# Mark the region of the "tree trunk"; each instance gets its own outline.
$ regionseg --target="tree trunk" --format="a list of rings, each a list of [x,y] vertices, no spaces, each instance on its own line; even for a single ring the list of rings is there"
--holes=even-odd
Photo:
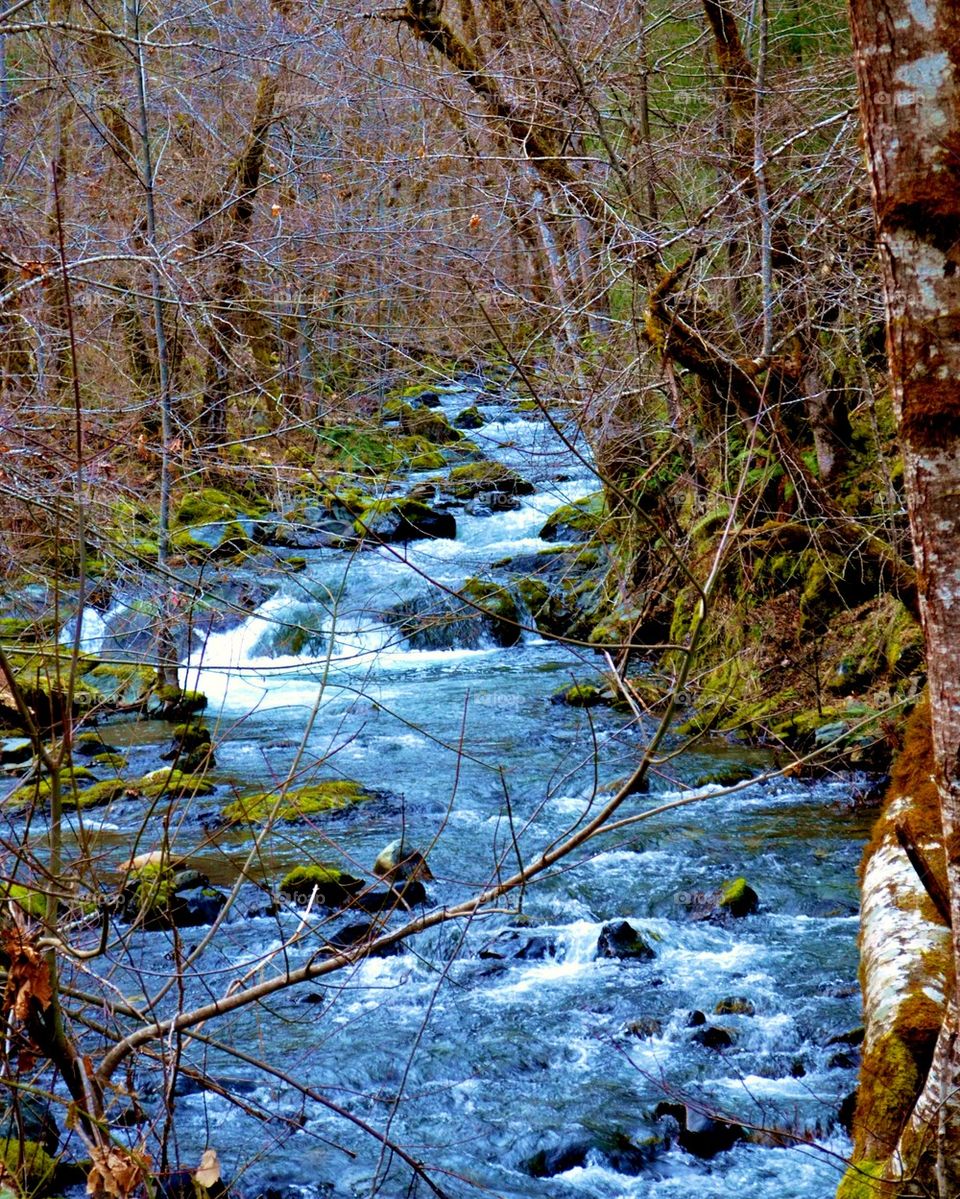
[[[230,387],[230,369],[238,330],[236,308],[242,297],[243,288],[241,274],[244,244],[250,231],[269,129],[273,121],[279,75],[271,75],[260,80],[255,111],[249,139],[232,172],[237,197],[230,208],[223,240],[225,244],[223,262],[214,290],[214,300],[205,347],[208,357],[201,411],[201,423],[207,444],[213,446],[223,443],[226,436],[227,401]]]
[[[861,109],[882,255],[887,312],[887,346],[904,463],[906,490],[920,586],[920,605],[927,646],[934,775],[942,820],[952,918],[953,979],[960,956],[960,151],[960,6],[949,0],[850,0]],[[947,1029],[943,1048],[949,1060],[931,1076],[940,1090],[937,1185],[941,1199],[956,1197],[960,1167],[960,1096],[941,1081],[958,1076],[955,1029]]]

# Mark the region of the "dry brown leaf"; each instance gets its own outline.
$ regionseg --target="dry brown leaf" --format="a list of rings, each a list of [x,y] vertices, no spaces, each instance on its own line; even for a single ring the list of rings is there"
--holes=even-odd
[[[144,1183],[150,1163],[148,1155],[137,1156],[115,1145],[94,1146],[91,1150],[91,1166],[87,1180],[87,1194],[102,1199],[108,1195],[116,1199],[126,1199]]]
[[[198,1168],[194,1174],[194,1179],[201,1187],[209,1188],[219,1181],[221,1177],[221,1168],[216,1149],[209,1148],[204,1151]]]
[[[12,1011],[17,1020],[24,1021],[30,1016],[31,1000],[43,1011],[51,1004],[52,996],[49,967],[40,950],[18,928],[11,928],[4,931],[2,940],[4,953],[8,960],[7,981],[4,999],[5,1008]]]

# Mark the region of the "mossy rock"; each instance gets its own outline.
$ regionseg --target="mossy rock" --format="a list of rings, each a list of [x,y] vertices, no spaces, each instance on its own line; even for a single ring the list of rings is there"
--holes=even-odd
[[[176,527],[190,527],[216,523],[230,522],[239,516],[250,517],[260,516],[265,508],[261,505],[251,504],[250,500],[212,487],[208,487],[184,494],[175,507],[172,524]]]
[[[744,877],[741,876],[724,884],[721,890],[718,905],[721,911],[733,917],[744,917],[757,911],[759,904],[759,898],[757,894]]]
[[[207,795],[213,792],[215,785],[202,775],[189,773],[176,769],[162,768],[141,777],[128,785],[129,789],[134,791],[146,799],[154,799],[166,796],[173,798],[184,798]]]
[[[461,595],[479,608],[485,626],[496,643],[503,647],[513,646],[520,640],[521,634],[519,615],[515,598],[508,588],[496,583],[476,578],[468,578],[461,588]]]
[[[175,872],[168,864],[149,862],[132,871],[132,880],[125,889],[124,893],[127,903],[127,917],[137,914],[147,923],[154,923],[166,919],[170,911],[176,889]]]
[[[576,683],[562,689],[552,696],[552,702],[565,704],[566,706],[585,708],[608,705],[613,701],[609,689],[590,683]]]
[[[22,1195],[29,1196],[45,1192],[53,1182],[56,1170],[56,1162],[39,1143],[32,1141],[21,1141],[13,1138],[0,1141],[0,1163],[4,1168],[16,1181]]]
[[[128,785],[123,779],[115,778],[98,782],[89,787],[64,795],[62,804],[65,808],[82,810],[106,805],[123,796],[128,789]]]
[[[455,428],[463,430],[475,430],[481,428],[486,422],[484,416],[476,405],[472,405],[462,410],[455,418],[454,423]]]
[[[714,1014],[724,1016],[734,1015],[749,1016],[755,1015],[755,1005],[748,999],[741,996],[729,996],[719,1000],[714,1009]]]
[[[606,504],[603,492],[596,492],[570,505],[563,505],[550,516],[540,531],[541,539],[550,542],[584,540],[595,536],[606,518]]]
[[[209,728],[201,722],[189,723],[184,722],[176,725],[173,730],[173,737],[174,749],[180,753],[190,753],[210,745],[212,740]]]
[[[15,902],[27,915],[36,920],[42,920],[46,915],[47,898],[45,894],[39,891],[17,883],[9,882],[0,883],[0,892],[4,900]]]
[[[295,573],[299,573],[303,571],[307,568],[307,559],[300,555],[291,555],[283,560],[283,566],[288,570]]]
[[[65,807],[74,806],[74,798],[78,792],[78,784],[84,782],[95,780],[96,776],[92,770],[81,766],[74,766],[71,770],[63,770],[59,780],[59,790],[61,801]],[[35,801],[45,804],[49,801],[52,793],[52,779],[48,777],[43,777],[24,788],[24,795],[31,795]]]
[[[171,549],[192,559],[203,559],[210,556],[224,557],[246,552],[255,540],[257,527],[255,518],[263,513],[262,506],[251,504],[249,500],[210,487],[184,494],[175,509],[172,522]]]
[[[890,1184],[882,1182],[885,1164],[883,1161],[861,1160],[847,1168],[836,1193],[836,1199],[889,1199],[893,1192]]]
[[[156,681],[156,670],[151,667],[136,664],[110,663],[101,663],[93,668],[83,679],[93,681],[108,702],[118,704],[134,704],[147,698],[154,688]]]
[[[400,431],[409,436],[424,438],[435,445],[445,445],[461,441],[462,435],[457,429],[452,427],[443,413],[424,406],[403,405],[399,414]]]
[[[312,865],[297,867],[287,873],[280,884],[280,891],[299,906],[305,906],[315,893],[317,902],[325,906],[342,906],[350,902],[351,898],[364,887],[363,881],[344,872],[334,865],[326,862]]]
[[[417,500],[404,497],[377,501],[371,505],[357,518],[354,527],[358,536],[371,538],[376,541],[388,543],[402,543],[422,539],[455,539],[457,529],[455,517],[449,512],[438,511]]]
[[[333,779],[290,789],[281,796],[276,792],[258,792],[238,799],[225,806],[222,813],[226,821],[244,823],[265,823],[271,816],[278,821],[298,821],[312,816],[345,809],[376,797],[374,793],[353,780]]]
[[[444,453],[439,450],[427,450],[412,456],[409,461],[409,467],[412,471],[419,472],[440,470],[446,465],[447,459]]]
[[[55,623],[52,616],[38,616],[28,618],[0,617],[0,643],[7,647],[24,646],[42,643],[55,638]]]
[[[169,685],[158,689],[155,694],[156,698],[159,703],[159,710],[158,714],[161,719],[181,721],[206,709],[208,702],[207,697],[201,692],[193,690],[184,690],[174,685]]]
[[[120,771],[126,769],[128,765],[128,760],[123,754],[112,751],[97,754],[92,760],[95,766],[111,769],[115,771]]]
[[[481,494],[495,492],[516,496],[533,494],[535,487],[509,466],[490,460],[456,466],[450,472],[446,480],[440,482],[445,490],[459,500],[467,501]]]
[[[94,730],[85,730],[76,734],[73,741],[73,756],[93,758],[97,755],[109,751],[110,747],[103,741],[100,733]]]
[[[746,765],[734,763],[730,763],[699,775],[693,787],[701,787],[709,785],[732,786],[750,779],[754,777],[755,771]]]

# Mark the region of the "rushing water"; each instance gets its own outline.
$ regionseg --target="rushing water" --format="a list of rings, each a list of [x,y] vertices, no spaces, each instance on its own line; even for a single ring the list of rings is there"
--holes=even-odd
[[[404,1145],[451,1195],[685,1199],[744,1194],[756,1199],[825,1199],[835,1189],[847,1144],[836,1122],[841,1101],[856,1085],[851,1048],[828,1042],[857,1025],[855,868],[864,827],[843,781],[808,784],[780,780],[713,797],[716,788],[700,787],[701,801],[591,843],[500,911],[411,937],[399,956],[366,960],[315,985],[209,1025],[208,1034],[270,1062]],[[559,686],[597,673],[597,659],[526,633],[518,646],[413,650],[378,617],[393,604],[426,595],[442,596],[500,559],[545,548],[537,533],[553,508],[596,488],[588,469],[543,421],[520,420],[510,405],[461,393],[444,399],[450,415],[477,398],[491,419],[473,437],[490,453],[516,466],[539,487],[516,511],[476,518],[457,510],[458,538],[360,553],[309,551],[307,568],[234,630],[211,634],[190,660],[188,684],[208,694],[220,777],[243,789],[335,771],[388,794],[349,813],[277,830],[251,862],[251,875],[275,882],[291,865],[322,858],[359,873],[398,835],[430,851],[432,905],[460,902],[582,821],[612,781],[630,771],[650,730],[609,711],[585,713],[549,702]],[[257,1119],[207,1089],[178,1098],[176,1129],[180,1157],[190,1165],[207,1144],[216,1146],[228,1173],[244,1170],[243,1186],[337,1195],[409,1195],[410,1170],[343,1118],[215,1050],[194,1046],[187,1056],[272,1119]],[[761,1135],[704,1161],[673,1144],[632,1175],[610,1149],[619,1133],[640,1142],[658,1129],[653,1112],[664,1100],[722,1113],[755,1130],[783,1130],[802,1139],[774,1147]],[[204,977],[189,984],[187,1002],[220,992],[245,962],[256,978],[304,913],[265,914],[252,883],[205,957]],[[231,884],[253,844],[253,830],[203,836],[224,792],[179,813],[171,835],[221,885]],[[650,793],[628,801],[631,814],[680,793],[720,760],[764,764],[764,757],[715,742],[670,760],[655,772]],[[690,904],[743,873],[762,897],[759,914],[727,923],[691,919]],[[138,967],[116,962],[116,983],[146,990],[168,970],[169,935],[155,931],[140,938]],[[597,958],[597,938],[604,922],[629,919],[656,950],[652,961]],[[86,817],[88,830],[128,852],[137,816],[122,805]],[[112,743],[128,741],[132,767],[169,733],[150,724],[110,729]],[[304,918],[312,933],[285,953],[297,965],[343,922],[316,910]],[[592,1145],[552,1178],[534,1177],[528,1164],[538,1151]],[[729,1032],[733,1043],[722,1051],[696,1043],[691,1011]],[[297,656],[277,650],[277,631],[292,620],[314,634]],[[717,1004],[731,995],[748,1001],[754,1014],[712,1015]]]

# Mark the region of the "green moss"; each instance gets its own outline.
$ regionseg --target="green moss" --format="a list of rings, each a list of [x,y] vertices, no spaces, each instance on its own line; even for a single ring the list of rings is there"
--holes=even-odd
[[[344,872],[334,865],[327,863],[319,863],[307,866],[296,867],[287,874],[280,883],[281,892],[291,897],[298,904],[306,904],[315,892],[317,902],[329,906],[347,903],[364,885],[363,881]]]
[[[756,912],[759,897],[744,877],[741,876],[724,884],[721,890],[719,901],[719,907],[730,915],[740,917]]]
[[[300,555],[292,555],[284,559],[284,566],[289,570],[293,572],[300,572],[306,569],[307,565],[307,559]]]
[[[96,783],[89,787],[64,797],[64,806],[70,808],[86,809],[105,805],[121,797],[128,788],[128,784],[122,779],[110,779]]]
[[[35,1142],[10,1139],[0,1142],[0,1163],[17,1181],[23,1195],[33,1195],[41,1192],[52,1183],[56,1168],[56,1162],[41,1145]]]
[[[835,1199],[891,1199],[892,1194],[891,1187],[881,1183],[885,1162],[873,1160],[863,1160],[848,1167],[839,1185]]]
[[[509,589],[494,582],[470,577],[464,582],[460,593],[480,610],[480,614],[491,635],[498,645],[508,647],[516,644],[520,638],[519,615],[515,599]]]
[[[162,768],[146,775],[130,784],[130,789],[135,790],[144,798],[153,799],[166,795],[170,797],[186,797],[208,795],[214,790],[214,785],[201,775],[186,773],[174,768]]]
[[[373,793],[352,780],[327,780],[286,791],[282,796],[275,792],[258,792],[238,799],[225,806],[222,813],[225,820],[232,822],[263,823],[271,817],[281,821],[295,821],[317,814],[343,809],[375,797]]]
[[[94,756],[92,760],[95,765],[101,767],[106,767],[118,771],[125,769],[128,765],[128,760],[124,755],[116,752],[108,751]]]
[[[429,450],[417,454],[409,459],[409,468],[414,471],[432,471],[442,469],[446,464],[446,458],[443,452],[438,450]]]
[[[41,892],[16,883],[0,883],[4,899],[13,901],[31,917],[37,920],[42,920],[46,913],[47,896]]]
[[[580,537],[588,537],[598,532],[606,519],[606,505],[603,492],[596,492],[570,505],[563,505],[554,511],[540,531],[541,538],[548,541],[561,539],[568,540]]]
[[[169,912],[174,898],[176,885],[175,874],[168,864],[150,862],[140,867],[134,873],[137,906],[140,917],[148,924],[164,920]]]
[[[502,493],[515,496],[532,494],[535,488],[515,471],[509,467],[493,461],[486,460],[481,462],[465,464],[452,469],[443,485],[456,499],[470,500],[483,493],[498,491]]]
[[[592,707],[609,703],[609,697],[602,688],[596,685],[587,683],[576,683],[559,692],[556,698],[560,701],[572,707]]]

